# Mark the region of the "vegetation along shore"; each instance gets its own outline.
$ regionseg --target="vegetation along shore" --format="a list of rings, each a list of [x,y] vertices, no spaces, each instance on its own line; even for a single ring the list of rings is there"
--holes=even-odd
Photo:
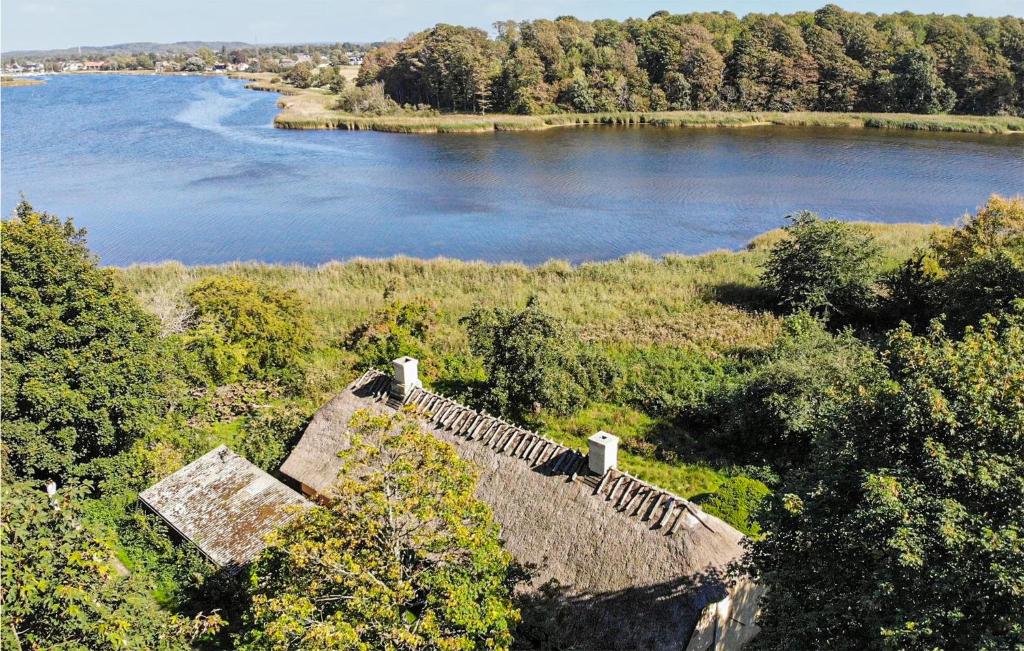
[[[691,127],[728,127],[758,125],[885,128],[978,133],[1016,133],[1024,131],[1023,55],[1018,44],[1024,36],[1024,21],[1015,17],[992,18],[909,14],[858,14],[829,4],[816,11],[781,15],[750,14],[742,18],[728,12],[676,14],[660,11],[645,19],[583,21],[572,17],[498,23],[495,38],[478,29],[440,23],[398,42],[382,44],[366,52],[353,82],[333,69],[301,65],[261,77],[253,86],[285,92],[275,126],[296,129],[368,129],[409,133],[542,129],[558,126],[601,124]]]
[[[793,215],[785,229],[757,237],[745,251],[656,258],[641,256],[575,266],[555,260],[538,266],[416,259],[358,260],[312,267],[254,264],[190,267],[174,263],[102,269],[74,224],[22,204],[2,227],[4,306],[4,508],[1,530],[8,560],[2,600],[19,640],[41,647],[72,637],[99,649],[113,626],[121,647],[277,649],[279,630],[305,648],[353,621],[367,622],[360,639],[376,640],[377,626],[402,635],[441,635],[419,621],[439,616],[414,608],[421,593],[397,594],[395,607],[363,609],[377,599],[302,601],[322,584],[320,542],[331,554],[353,536],[370,532],[352,576],[378,561],[371,528],[392,501],[370,478],[345,476],[337,501],[271,536],[268,549],[239,575],[221,575],[192,546],[175,544],[162,520],[139,506],[138,493],[223,444],[265,472],[277,473],[314,414],[367,369],[384,367],[397,357],[416,357],[427,388],[583,451],[595,430],[619,435],[621,469],[689,500],[749,536],[742,569],[764,586],[758,642],[766,649],[819,648],[840,637],[874,649],[893,636],[914,635],[914,646],[951,648],[979,638],[1005,649],[1020,639],[1022,614],[1015,587],[1024,567],[1018,544],[1024,465],[1024,199],[994,197],[955,227],[843,223],[807,213]],[[439,439],[404,431],[371,457],[419,460],[388,468],[416,500],[449,485],[452,522],[475,522],[474,534],[448,540],[452,559],[486,557],[487,573],[467,572],[471,596],[486,589],[489,602],[455,601],[458,619],[442,633],[480,646],[534,648],[562,634],[560,601],[528,598],[513,588],[529,578],[530,567],[513,567],[486,505],[472,499],[477,475]],[[350,421],[359,433],[387,431],[394,423],[368,416]],[[440,581],[424,587],[440,605],[454,588]],[[15,589],[44,582],[78,588],[48,592]],[[352,590],[391,591],[391,584],[367,581]],[[433,521],[432,501],[408,516]],[[297,617],[318,619],[316,628],[290,627]],[[311,552],[311,574],[294,571]],[[51,479],[60,482],[56,498],[42,488]],[[378,558],[397,562],[390,546]]]

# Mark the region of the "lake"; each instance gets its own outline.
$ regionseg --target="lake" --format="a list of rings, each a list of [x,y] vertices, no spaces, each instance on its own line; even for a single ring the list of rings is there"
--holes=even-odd
[[[759,128],[705,130],[597,127],[556,129],[541,132],[450,135],[408,135],[367,132],[277,130],[271,127],[278,95],[244,89],[243,82],[213,77],[71,75],[47,78],[47,85],[4,89],[2,105],[2,210],[8,216],[22,193],[38,208],[69,217],[88,229],[90,245],[105,264],[118,265],[174,259],[191,264],[247,260],[315,264],[334,259],[403,255],[536,263],[556,257],[575,262],[615,258],[631,252],[691,254],[721,248],[738,249],[760,232],[783,225],[786,214],[805,209],[841,219],[951,223],[984,202],[990,193],[1017,194],[1024,188],[1024,138],[1015,136],[940,135],[870,130]]]

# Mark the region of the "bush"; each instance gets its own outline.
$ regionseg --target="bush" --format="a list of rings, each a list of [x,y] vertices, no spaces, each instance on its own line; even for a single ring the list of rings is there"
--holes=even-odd
[[[275,405],[260,411],[245,422],[241,441],[237,449],[238,453],[254,464],[269,472],[276,471],[300,436],[308,419],[306,413],[294,405]]]
[[[358,115],[382,116],[396,113],[401,110],[398,104],[385,93],[383,82],[379,82],[361,86],[354,86],[343,90],[336,106],[338,110]]]
[[[872,349],[847,332],[836,335],[829,334],[819,321],[806,312],[786,319],[783,334],[766,356],[734,385],[727,387],[716,399],[712,409],[721,415],[717,430],[723,444],[732,449],[737,458],[759,463],[766,461],[780,467],[800,465],[809,452],[815,425],[821,413],[833,409],[836,404],[850,399],[859,385],[880,372],[876,357]]]
[[[1024,198],[1007,199],[994,195],[975,216],[968,216],[954,229],[936,234],[927,250],[920,251],[885,279],[889,290],[888,311],[896,319],[906,321],[920,331],[934,318],[944,314],[948,324],[958,330],[968,325],[977,324],[984,314],[1008,311],[1016,300],[1024,299]]]
[[[521,417],[542,408],[549,408],[560,414],[572,413],[593,397],[601,396],[612,380],[613,372],[609,362],[591,348],[585,348],[573,338],[564,323],[542,310],[536,297],[531,297],[524,309],[519,311],[502,308],[476,309],[461,320],[466,325],[473,353],[482,358],[487,377],[485,399],[490,407],[498,413]]]
[[[787,237],[773,246],[763,270],[762,284],[774,293],[779,307],[791,311],[806,310],[819,315],[838,315],[848,319],[865,314],[872,307],[875,297],[874,286],[880,251],[872,236],[860,227],[835,220],[824,220],[810,212],[802,212],[788,217],[791,223],[784,228]]]
[[[345,346],[359,356],[361,364],[367,368],[373,367],[386,368],[393,359],[406,355],[423,360],[428,360],[431,356],[427,351],[426,339],[431,330],[436,326],[439,316],[436,306],[422,300],[414,300],[409,302],[393,301],[374,314],[350,334]]]
[[[188,291],[188,299],[195,310],[195,326],[188,335],[192,348],[205,362],[211,374],[220,384],[246,378],[259,379],[290,376],[299,369],[303,355],[310,347],[310,328],[304,308],[293,292],[273,289],[239,276],[215,276],[193,285]]]
[[[771,493],[770,489],[758,480],[742,476],[736,476],[726,480],[715,492],[694,499],[707,512],[733,524],[744,534],[755,536],[760,533],[761,527],[756,520],[756,516],[763,502]]]

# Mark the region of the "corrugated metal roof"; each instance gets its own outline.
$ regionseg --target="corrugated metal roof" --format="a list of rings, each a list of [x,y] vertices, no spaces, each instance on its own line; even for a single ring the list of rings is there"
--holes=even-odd
[[[170,475],[140,494],[139,499],[218,566],[239,569],[251,561],[262,551],[266,534],[295,517],[301,509],[311,506],[310,502],[264,471],[222,445]]]

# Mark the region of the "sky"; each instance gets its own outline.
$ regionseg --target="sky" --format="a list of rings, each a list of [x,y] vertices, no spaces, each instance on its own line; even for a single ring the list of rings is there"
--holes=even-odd
[[[489,28],[496,20],[516,20],[573,15],[582,19],[644,17],[660,9],[676,12],[731,10],[735,13],[812,10],[824,5],[828,0],[436,0],[432,2],[405,0],[1,0],[0,7],[0,50],[65,48],[82,45],[108,45],[133,41],[170,42],[188,40],[210,40],[273,43],[328,42],[342,41],[361,42],[398,39],[439,22]],[[1024,16],[1024,0],[900,0],[896,2],[877,0],[848,0],[838,3],[846,9],[880,13],[905,10],[924,13],[936,12],[995,16],[1009,15]]]

